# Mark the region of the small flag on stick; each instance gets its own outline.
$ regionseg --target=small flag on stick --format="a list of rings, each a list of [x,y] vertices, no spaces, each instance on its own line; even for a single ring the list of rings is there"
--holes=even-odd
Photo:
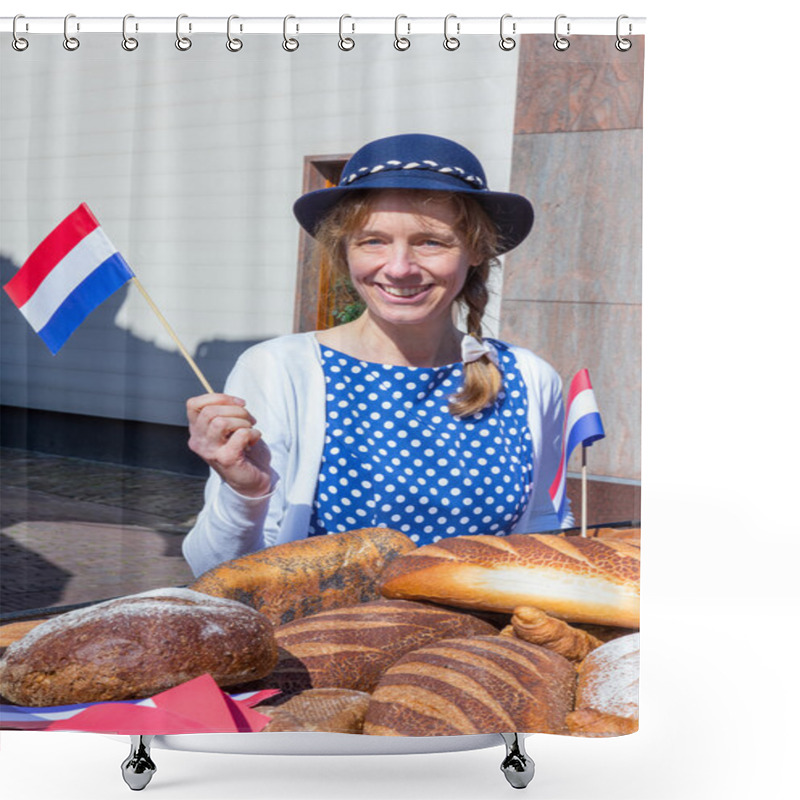
[[[57,353],[71,335],[94,309],[134,277],[133,272],[105,234],[86,204],[81,204],[42,241],[11,280],[3,288],[53,354]]]
[[[603,425],[587,369],[582,369],[575,376],[570,385],[567,399],[565,424],[562,445],[562,455],[557,473],[549,491],[552,500],[561,520],[566,515],[566,471],[570,456],[579,444],[583,446],[582,477],[582,535],[586,536],[586,448],[596,441],[605,437]]]
[[[122,256],[110,241],[87,205],[83,203],[55,228],[38,246],[14,276],[3,288],[54,356],[91,312],[129,281],[134,283],[169,334],[207,391],[212,392],[210,385]]]

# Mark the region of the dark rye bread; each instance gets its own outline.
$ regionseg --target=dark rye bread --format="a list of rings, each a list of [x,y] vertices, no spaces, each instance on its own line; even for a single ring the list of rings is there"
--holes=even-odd
[[[41,623],[21,639],[9,646],[0,662],[0,694],[18,705],[41,706],[144,698],[209,672],[221,687],[258,678],[268,674],[278,659],[271,623],[255,610],[230,600],[214,598],[185,589],[167,588],[116,599],[79,609]]]
[[[348,532],[306,539],[275,546],[223,563],[200,576],[189,588],[214,596],[230,598],[249,605],[262,613],[276,626],[328,609],[343,607],[380,598],[376,583],[379,574],[396,556],[413,551],[417,547],[405,534],[386,528],[368,528]]]
[[[563,657],[539,646],[505,636],[440,641],[405,655],[387,670],[373,693],[364,723],[364,734],[390,736],[424,736],[480,734],[514,731],[566,734],[566,717],[573,707],[576,678],[575,668]]]
[[[570,537],[548,534],[514,534],[506,536],[458,536],[420,547],[391,563],[381,576],[380,591],[386,597],[431,601],[451,606],[511,613],[517,606],[534,606],[557,618],[572,622],[631,628],[639,628],[639,583],[640,549],[636,542],[613,539]]]
[[[279,653],[279,662],[264,683],[287,694],[311,688],[334,687],[369,692],[374,689],[384,671],[403,655],[439,639],[460,637],[489,636],[498,632],[491,624],[466,613],[409,601],[380,600],[340,609],[330,610],[278,627],[275,632]]]
[[[262,730],[268,732],[283,732],[302,731],[362,734],[364,717],[371,697],[368,693],[346,689],[332,688],[320,688],[307,690],[291,697],[283,703],[280,696],[273,702],[257,706],[255,710],[266,715],[270,720]]]

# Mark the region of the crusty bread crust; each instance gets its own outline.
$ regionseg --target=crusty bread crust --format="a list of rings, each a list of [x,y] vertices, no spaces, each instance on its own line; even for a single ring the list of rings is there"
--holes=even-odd
[[[386,599],[339,609],[333,609],[278,627],[275,632],[279,653],[278,665],[264,682],[286,694],[313,687],[338,687],[369,692],[374,689],[384,671],[406,653],[438,640],[446,638],[495,635],[496,631],[492,625],[468,613],[409,601]]]
[[[270,622],[251,608],[229,600],[214,598],[185,589],[167,588],[116,599],[67,613],[38,625],[21,639],[9,646],[0,663],[0,693],[14,703],[30,707],[131,699],[147,697],[209,672],[221,687],[266,676],[277,661],[277,647]]]
[[[235,599],[260,611],[276,626],[328,609],[352,605],[380,598],[376,584],[377,578],[386,565],[399,555],[413,551],[417,547],[405,534],[386,528],[367,528],[353,531],[301,540],[275,546],[223,563],[200,576],[190,587],[196,591],[215,596]]]
[[[572,622],[639,628],[639,582],[640,548],[636,543],[622,540],[557,536],[545,534],[514,534],[503,537],[481,535],[454,537],[421,547],[395,560],[381,575],[380,591],[386,597],[434,601],[447,605],[510,613],[518,606],[535,606],[556,617]]]
[[[566,733],[566,717],[573,707],[576,676],[574,667],[563,657],[544,648],[505,635],[464,639],[446,639],[407,654],[386,671],[373,694],[365,718],[364,733],[370,735],[426,736],[475,734],[504,731]]]

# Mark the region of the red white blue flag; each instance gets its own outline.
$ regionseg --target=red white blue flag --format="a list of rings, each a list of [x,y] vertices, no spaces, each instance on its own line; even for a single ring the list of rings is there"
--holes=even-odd
[[[566,508],[566,469],[571,454],[580,443],[586,447],[606,436],[587,369],[582,369],[575,376],[570,385],[566,407],[566,415],[562,445],[562,455],[557,474],[550,488],[549,492],[560,519],[564,519]]]
[[[40,244],[4,288],[6,292],[53,354],[57,353],[71,335],[94,309],[135,276],[133,272],[105,234],[85,202],[63,220]]]

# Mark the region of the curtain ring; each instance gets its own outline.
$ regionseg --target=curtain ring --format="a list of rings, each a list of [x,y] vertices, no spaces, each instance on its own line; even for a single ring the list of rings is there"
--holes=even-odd
[[[616,26],[616,39],[615,46],[618,51],[625,52],[631,49],[632,43],[630,39],[622,38],[620,33],[621,23],[622,19],[629,19],[628,15],[621,15],[617,17]],[[633,27],[629,24],[628,27],[628,33],[630,34]]]
[[[18,14],[13,18],[12,29],[12,46],[16,51],[21,52],[27,49],[29,43],[27,39],[20,37],[17,31],[17,20],[25,18],[24,15]]]
[[[406,37],[400,37],[399,32],[399,19],[407,19],[407,15],[399,15],[395,17],[394,36],[395,34],[394,47],[399,51],[404,51],[409,49],[411,45],[410,39]],[[410,34],[410,23],[407,23],[407,34]]]
[[[75,37],[69,36],[68,31],[68,20],[77,16],[74,14],[67,14],[64,19],[64,37],[63,46],[67,51],[76,51],[80,45],[80,41]],[[77,26],[75,30],[79,30],[79,26]]]
[[[460,40],[455,36],[450,36],[448,31],[449,25],[449,21],[458,17],[454,14],[449,14],[445,17],[444,24],[444,39],[443,44],[444,48],[450,51],[456,51],[460,46]],[[460,33],[460,23],[456,21],[456,34]]]
[[[283,39],[282,46],[285,51],[292,52],[299,48],[299,43],[298,39],[288,37],[288,21],[297,18],[291,15],[287,15],[284,19],[283,28]],[[299,25],[296,26],[296,31],[299,31]]]
[[[555,49],[562,52],[568,49],[570,45],[569,39],[559,33],[559,20],[568,18],[564,14],[560,14],[555,17],[554,28],[554,40],[553,45]],[[570,36],[570,23],[567,21],[566,32],[566,36]]]
[[[504,28],[505,20],[512,18],[512,14],[503,14],[500,20],[500,39],[499,46],[502,50],[507,51],[513,50],[516,46],[516,42],[514,38],[505,35]],[[516,24],[512,22],[512,33],[516,33]]]
[[[180,24],[181,20],[187,18],[188,14],[179,14],[176,19],[176,38],[175,47],[181,51],[185,51],[191,48],[192,44],[192,40],[188,37],[182,35],[180,31]],[[191,31],[191,23],[189,26],[189,31]]]
[[[127,21],[135,16],[131,14],[127,14],[123,17],[122,26],[122,40],[121,44],[122,48],[129,52],[137,49],[139,43],[136,38],[128,36],[127,31]]]
[[[231,21],[240,18],[236,15],[232,15],[228,17],[226,34],[227,34],[226,48],[231,52],[237,52],[241,50],[243,46],[242,40],[238,38],[232,37],[231,28]]]
[[[343,23],[345,19],[352,19],[351,15],[345,14],[340,17],[339,22],[339,40],[338,45],[341,50],[346,51],[352,50],[355,46],[355,42],[353,38],[343,36]],[[355,28],[354,22],[351,24],[352,32],[354,32]]]

